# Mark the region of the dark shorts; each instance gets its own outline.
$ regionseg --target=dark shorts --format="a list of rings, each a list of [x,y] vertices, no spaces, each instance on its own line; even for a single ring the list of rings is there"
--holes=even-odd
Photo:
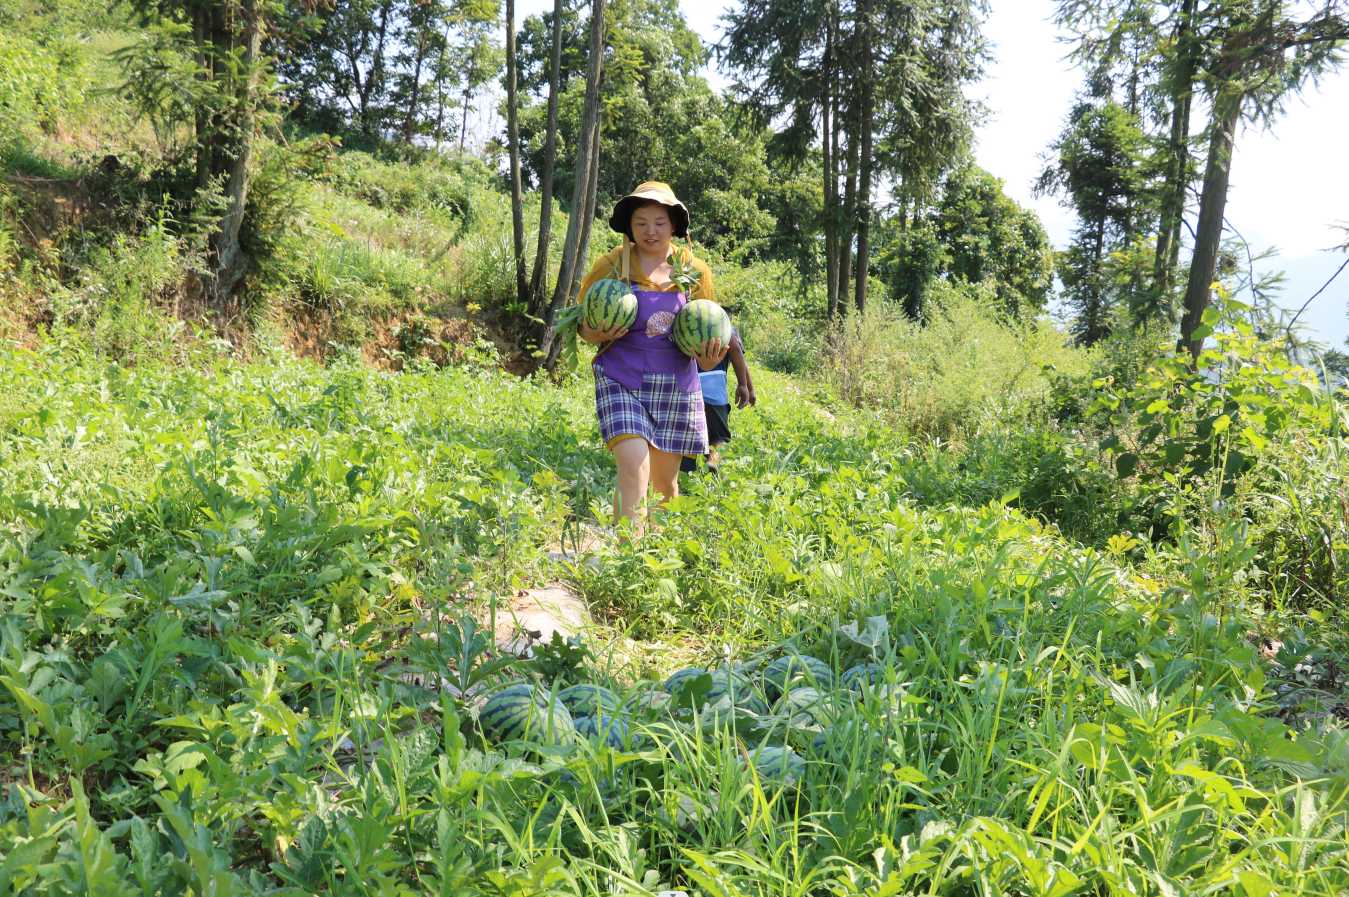
[[[731,405],[717,405],[704,403],[704,408],[707,426],[708,445],[714,446],[731,441],[731,432],[729,426],[729,419],[731,411]]]
[[[704,403],[704,409],[707,427],[708,445],[712,447],[724,444],[730,441],[732,437],[729,425],[729,419],[731,411],[731,405],[709,404]],[[697,468],[697,458],[686,456],[681,463],[681,472],[694,472]]]
[[[631,390],[595,369],[596,389],[596,406],[602,438],[609,449],[625,438],[642,438],[653,448],[667,453],[685,455],[701,455],[707,452],[708,441],[703,402],[699,392],[687,393],[679,388],[674,375],[660,374],[645,374],[641,390]]]

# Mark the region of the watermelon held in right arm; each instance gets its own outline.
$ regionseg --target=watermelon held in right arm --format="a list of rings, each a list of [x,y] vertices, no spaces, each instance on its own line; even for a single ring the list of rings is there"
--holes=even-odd
[[[582,300],[582,321],[589,330],[605,332],[617,329],[630,329],[636,321],[638,310],[638,300],[626,282],[612,278],[597,280],[588,290]]]

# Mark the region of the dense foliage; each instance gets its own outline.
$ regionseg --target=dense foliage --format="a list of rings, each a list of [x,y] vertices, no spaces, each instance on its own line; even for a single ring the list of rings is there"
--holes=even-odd
[[[716,476],[693,476],[640,542],[606,531],[614,469],[598,438],[587,375],[536,376],[520,335],[551,291],[520,295],[511,203],[495,160],[449,149],[497,65],[495,4],[373,0],[319,4],[167,2],[112,6],[0,0],[0,892],[20,894],[656,895],[672,889],[700,897],[1095,894],[1339,895],[1349,891],[1349,641],[1345,635],[1349,558],[1349,413],[1260,307],[1219,296],[1198,318],[1199,354],[1176,349],[1177,240],[1193,175],[1183,86],[1226,77],[1208,66],[1224,39],[1252,34],[1236,3],[1065,4],[1090,67],[1088,88],[1048,166],[1083,224],[1058,268],[1073,320],[1049,320],[1051,254],[1042,227],[960,152],[973,111],[957,93],[982,59],[975,2],[743,4],[737,41],[773,54],[737,66],[759,122],[697,75],[707,51],[669,0],[608,3],[595,212],[638,177],[665,176],[695,207],[697,236],[753,367],[760,404],[732,415],[734,436]],[[523,23],[520,64],[525,170],[572,196],[587,77],[588,4],[561,3],[558,81],[551,79],[551,14]],[[596,618],[581,639],[544,644],[526,661],[496,649],[496,628],[523,589],[570,587]],[[252,137],[238,236],[247,268],[227,301],[210,294],[227,186],[209,171],[218,127]],[[548,236],[524,240],[552,281],[562,232],[580,241],[585,202]],[[559,98],[560,141],[550,168],[542,140],[548,95]],[[832,81],[825,75],[877,43],[895,51]],[[815,657],[800,688],[781,688],[799,654]],[[1281,95],[1269,81],[1240,84],[1248,103]],[[571,723],[529,728],[556,705],[576,709]],[[552,200],[532,191],[520,199],[532,222]],[[603,694],[614,719],[570,703]],[[892,207],[862,188],[898,187]]]
[[[1290,639],[1276,664],[1261,663],[1247,597],[1262,562],[1231,526],[1141,553],[1122,537],[1101,553],[998,501],[980,507],[977,480],[943,496],[924,492],[931,462],[866,418],[826,414],[779,378],[761,384],[766,407],[739,420],[743,442],[716,481],[694,482],[647,541],[607,546],[578,567],[546,560],[544,549],[602,499],[609,478],[580,383],[560,391],[483,369],[381,374],[349,362],[323,368],[281,359],[243,366],[199,354],[190,365],[117,368],[55,346],[3,356],[3,630],[1,718],[10,782],[0,816],[3,882],[19,893],[470,893],[649,894],[674,885],[711,893],[779,893],[773,881],[805,882],[836,895],[927,888],[937,893],[1145,892],[1159,880],[1185,890],[1244,882],[1293,894],[1339,894],[1347,885],[1343,838],[1349,743],[1339,728],[1297,715],[1316,706],[1292,667],[1318,662]],[[737,758],[762,735],[641,722],[644,745],[633,754],[582,740],[552,748],[482,740],[474,723],[483,684],[529,678],[548,688],[596,680],[629,697],[686,660],[753,660],[759,647],[784,641],[840,665],[875,658],[888,685],[832,724],[824,752],[807,750],[799,779],[755,774]],[[486,657],[468,619],[519,586],[569,578],[611,627],[592,634],[589,652],[505,666]],[[968,461],[1014,469],[1023,461],[984,442]],[[433,687],[443,675],[468,695]]]

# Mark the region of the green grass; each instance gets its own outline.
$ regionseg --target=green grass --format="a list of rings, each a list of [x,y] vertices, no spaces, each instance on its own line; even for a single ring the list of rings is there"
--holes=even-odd
[[[864,412],[826,416],[786,377],[762,376],[760,409],[733,416],[736,438],[720,477],[696,479],[647,540],[601,548],[593,564],[553,565],[544,553],[569,527],[607,507],[612,471],[597,437],[585,378],[557,388],[471,368],[382,373],[342,361],[326,369],[280,356],[244,365],[201,349],[185,364],[108,365],[87,352],[50,345],[0,356],[0,839],[0,879],[13,893],[653,894],[670,886],[705,895],[1343,893],[1349,886],[1345,800],[1349,792],[1349,739],[1331,717],[1300,714],[1287,673],[1258,654],[1248,546],[1220,520],[1169,547],[1115,554],[1091,549],[1007,505],[916,494],[913,483],[931,459]],[[549,750],[481,742],[473,723],[479,701],[409,683],[443,675],[465,688],[530,676],[556,688],[579,679],[607,684],[626,697],[688,662],[762,664],[784,645],[813,653],[839,670],[862,659],[881,662],[885,681],[860,703],[825,689],[831,736],[815,749],[816,724],[774,716],[697,727],[654,714],[634,726],[646,739],[633,754],[580,743]],[[465,621],[516,590],[560,578],[575,584],[605,623],[584,655],[502,666]],[[758,741],[791,744],[807,760],[802,778],[789,784],[744,762]],[[642,648],[611,651],[626,635]]]
[[[35,349],[0,348],[0,891],[18,894],[652,895],[676,887],[704,897],[886,895],[1337,895],[1349,892],[1349,693],[1342,602],[1346,548],[1344,404],[1274,392],[1258,407],[1327,411],[1315,433],[1289,417],[1224,499],[1158,446],[1172,479],[1118,476],[1085,412],[1107,374],[1127,399],[1153,351],[1138,337],[1095,356],[1071,349],[1048,327],[1000,323],[957,294],[925,330],[874,306],[865,325],[825,334],[822,296],[783,264],[713,265],[747,340],[761,405],[732,417],[736,436],[717,478],[695,477],[641,543],[608,542],[582,563],[550,562],[547,552],[608,513],[614,472],[598,441],[587,375],[556,385],[504,375],[486,344],[464,351],[469,363],[439,371],[413,355],[436,351],[438,316],[510,313],[513,292],[508,203],[488,169],[470,160],[380,158],[306,139],[260,147],[257,268],[240,303],[256,330],[242,360],[171,313],[200,248],[157,191],[163,151],[114,92],[108,52],[127,43],[119,14],[0,0],[0,24],[33,23],[0,36],[0,263],[0,293],[40,305],[13,326]],[[767,700],[762,665],[787,651],[811,652],[838,673],[858,661],[879,663],[882,680],[862,697],[828,686],[808,712],[693,713],[711,680],[695,676],[670,713],[633,713],[634,750],[485,742],[475,721],[486,691],[523,678],[550,689],[590,680],[635,700],[680,666],[735,666],[752,698]],[[528,663],[495,656],[479,624],[520,589],[561,580],[581,593],[601,623],[583,646],[553,645]],[[120,153],[126,201],[104,219],[80,214],[77,189],[107,151]],[[799,777],[748,762],[760,745],[790,745],[805,761]],[[393,341],[401,375],[367,368],[358,347]],[[330,366],[298,361],[277,346],[311,336]],[[1229,360],[1247,375],[1267,368],[1236,352]]]

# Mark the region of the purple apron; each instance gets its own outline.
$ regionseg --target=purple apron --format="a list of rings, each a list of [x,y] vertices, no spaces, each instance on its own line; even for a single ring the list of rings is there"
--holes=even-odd
[[[688,302],[682,292],[636,290],[638,313],[635,323],[624,336],[610,344],[595,357],[594,366],[607,377],[633,391],[642,389],[644,374],[672,374],[679,389],[687,393],[700,392],[697,363],[678,349],[670,336],[676,313]]]

